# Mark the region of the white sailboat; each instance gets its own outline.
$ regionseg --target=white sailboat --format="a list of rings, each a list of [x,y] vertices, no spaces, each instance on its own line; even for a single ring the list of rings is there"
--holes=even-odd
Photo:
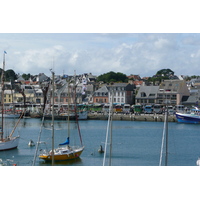
[[[7,137],[4,137],[4,128],[5,124],[4,115],[4,84],[5,76],[4,78],[5,64],[5,56],[6,52],[4,50],[3,59],[3,67],[1,79],[2,94],[1,95],[2,99],[1,100],[1,109],[2,113],[1,118],[0,135],[0,150],[7,150],[15,148],[17,148],[19,140],[19,136],[13,137],[13,134],[22,116],[23,115],[21,115],[12,131],[11,132]]]
[[[197,166],[200,166],[200,158],[198,158],[196,162]]]

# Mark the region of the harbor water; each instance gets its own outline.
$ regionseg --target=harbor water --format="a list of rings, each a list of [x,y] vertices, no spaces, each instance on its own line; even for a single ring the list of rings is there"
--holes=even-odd
[[[116,166],[158,166],[159,164],[164,122],[134,121],[113,121],[112,132],[112,146],[111,165]],[[192,124],[182,124],[175,122],[169,122],[168,149],[168,166],[196,166],[196,161],[200,155],[200,125]],[[32,166],[40,129],[42,130],[41,137],[41,141],[45,141],[49,150],[51,149],[51,143],[52,145],[51,121],[49,120],[44,121],[44,127],[41,129],[41,124],[41,119],[33,118],[21,120],[15,135],[20,135],[20,140],[18,148],[12,150],[0,152],[0,158],[4,161],[12,162],[20,166]],[[107,121],[105,120],[85,120],[79,122],[83,143],[85,148],[79,159],[69,161],[55,162],[55,166],[102,166],[104,154],[100,154],[98,150],[101,144],[104,150],[105,147]],[[68,126],[66,121],[55,121],[55,147],[66,140],[67,136]],[[72,142],[78,145],[79,143],[76,122],[70,121],[70,137]],[[49,166],[52,164],[39,159],[38,155],[35,163],[36,166]],[[8,119],[7,122],[11,130],[14,126],[14,119]],[[108,165],[109,151],[109,147],[106,155],[106,165]],[[32,139],[36,146],[29,146],[28,144]],[[44,144],[39,146],[38,154],[39,155],[40,150],[44,148]],[[164,165],[165,151],[163,149],[163,158],[162,165]]]

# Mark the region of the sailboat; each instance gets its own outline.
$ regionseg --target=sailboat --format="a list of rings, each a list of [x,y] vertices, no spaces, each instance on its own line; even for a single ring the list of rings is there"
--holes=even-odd
[[[44,150],[44,152],[39,155],[39,158],[44,160],[47,161],[52,161],[52,166],[54,163],[54,161],[61,161],[74,159],[79,158],[84,149],[84,147],[82,143],[82,139],[80,134],[80,130],[79,126],[78,126],[79,134],[81,145],[80,147],[70,145],[69,126],[69,119],[68,122],[68,135],[67,139],[64,143],[60,143],[58,148],[55,148],[54,150],[54,87],[54,73],[52,70],[52,86],[53,84],[52,97],[53,101],[52,102],[52,150],[48,151]],[[76,119],[78,119],[77,116]],[[78,125],[78,123],[76,124]]]
[[[22,116],[23,115],[21,115],[12,131],[11,132],[7,137],[4,137],[4,126],[5,122],[4,117],[4,82],[5,78],[4,74],[5,68],[5,54],[7,54],[4,50],[3,59],[3,67],[1,79],[1,85],[2,91],[1,98],[2,96],[1,103],[2,114],[1,117],[0,134],[0,150],[7,150],[17,148],[19,140],[19,136],[13,137],[14,132],[16,128],[19,123]]]
[[[200,157],[199,157],[196,162],[196,165],[199,166],[200,166]]]

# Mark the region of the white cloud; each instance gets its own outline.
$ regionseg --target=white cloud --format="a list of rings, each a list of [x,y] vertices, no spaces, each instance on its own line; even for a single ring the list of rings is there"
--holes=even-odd
[[[9,48],[6,58],[6,66],[13,69],[17,73],[26,73],[37,74],[41,72],[48,74],[50,74],[49,69],[54,67],[56,74],[62,74],[64,72],[68,74],[73,74],[75,69],[78,74],[90,72],[96,75],[106,73],[110,71],[121,72],[127,74],[139,74],[142,76],[152,76],[159,70],[165,68],[171,68],[177,75],[182,74],[188,75],[193,74],[200,74],[200,70],[199,66],[200,60],[200,45],[195,45],[195,41],[200,41],[200,34],[195,35],[191,34],[122,34],[63,34],[55,35],[48,34],[42,35],[37,35],[37,38],[34,38],[34,34],[31,34],[29,39],[29,35],[23,35],[22,39],[18,38],[14,40],[8,39],[4,41],[1,36],[0,41],[1,44],[8,44]]]

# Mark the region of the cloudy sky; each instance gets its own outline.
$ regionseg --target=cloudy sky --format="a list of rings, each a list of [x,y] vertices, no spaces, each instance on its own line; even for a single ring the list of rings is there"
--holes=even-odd
[[[7,53],[6,58],[6,69],[12,69],[17,73],[29,73],[34,75],[40,72],[47,74],[49,74],[49,69],[53,68],[56,74],[73,74],[75,69],[78,75],[79,74],[90,72],[95,75],[99,75],[111,71],[124,73],[127,75],[134,74],[138,74],[143,77],[146,76],[152,76],[159,70],[165,68],[169,68],[174,71],[176,75],[200,75],[200,34],[165,33],[167,34],[159,33],[152,34],[150,33],[99,33],[37,33],[0,33],[0,45],[2,56],[4,49]]]
[[[43,1],[34,0],[32,4],[27,5],[25,0],[14,1],[2,1],[2,7],[10,10],[2,9],[0,13],[0,19],[3,19],[0,28],[0,56],[0,63],[2,63],[4,50],[7,51],[6,60],[6,69],[12,69],[17,73],[29,73],[33,75],[37,74],[41,72],[50,75],[49,69],[53,68],[56,74],[73,74],[75,69],[77,74],[88,73],[99,75],[110,71],[121,72],[127,75],[134,74],[139,74],[141,77],[154,75],[159,70],[165,68],[169,68],[174,71],[176,75],[200,75],[200,34],[195,32],[192,25],[193,23],[197,27],[195,20],[200,18],[197,15],[198,9],[193,0],[190,1],[191,9],[186,1],[181,1],[181,10],[179,1],[170,0],[164,4],[157,0],[148,1],[144,0],[138,1],[123,0],[123,4],[119,1],[107,1],[103,0],[97,4],[90,0],[82,1],[73,1],[72,3],[62,4],[63,0],[51,1]],[[20,3],[25,6],[19,8]],[[8,6],[12,3],[12,9]],[[10,18],[9,12],[13,14]]]

